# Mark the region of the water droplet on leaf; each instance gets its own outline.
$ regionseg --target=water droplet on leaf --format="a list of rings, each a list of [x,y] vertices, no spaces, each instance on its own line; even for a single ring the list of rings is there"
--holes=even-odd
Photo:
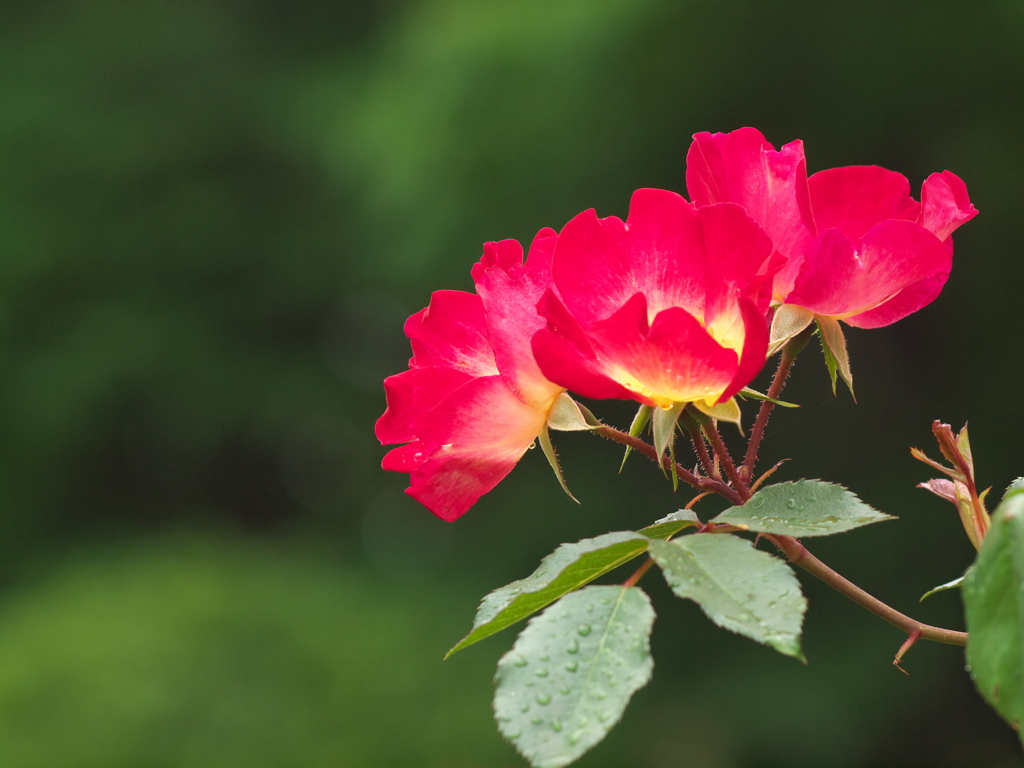
[[[582,636],[586,636],[590,634],[592,630],[591,625],[587,624],[581,624],[577,629],[578,634]]]
[[[538,704],[544,706],[550,703],[551,699],[551,695],[544,693],[537,695],[536,700]]]

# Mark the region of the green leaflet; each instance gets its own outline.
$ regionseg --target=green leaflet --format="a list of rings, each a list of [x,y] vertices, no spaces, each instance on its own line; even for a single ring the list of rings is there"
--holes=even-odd
[[[923,602],[927,598],[934,594],[944,591],[961,587],[966,576],[965,575],[935,587],[925,593],[919,598],[919,602]]]
[[[966,648],[967,663],[972,677],[981,695],[1016,730],[1024,719],[1024,593],[1021,586],[1024,582],[1024,494],[1017,485],[1009,490],[992,518],[992,523],[975,562],[964,578],[962,593],[969,636]]]
[[[472,631],[447,653],[445,658],[529,616],[557,599],[645,552],[650,539],[639,533],[624,531],[609,533],[574,543],[561,545],[543,560],[535,572],[529,576],[500,588],[485,596],[476,614]]]
[[[601,740],[620,718],[632,695],[649,681],[653,667],[648,641],[655,616],[647,595],[637,587],[591,586],[567,595],[529,622],[511,650],[500,659],[495,680],[494,712],[500,731],[535,768],[559,768],[573,762]]]
[[[713,622],[724,628],[770,646],[782,653],[803,660],[800,640],[802,621],[807,604],[795,575],[787,564],[773,556],[755,549],[751,542],[730,534],[697,533],[672,541],[651,541],[649,554],[662,569],[667,582],[677,596],[693,600]]]
[[[872,508],[842,486],[820,480],[804,480],[774,484],[757,491],[744,506],[727,508],[710,522],[727,523],[755,532],[800,537],[831,535],[873,523],[895,518]]]
[[[692,526],[698,527],[702,524],[692,510],[682,509],[668,515],[649,526],[643,528],[638,532],[654,539],[667,539],[687,527]]]

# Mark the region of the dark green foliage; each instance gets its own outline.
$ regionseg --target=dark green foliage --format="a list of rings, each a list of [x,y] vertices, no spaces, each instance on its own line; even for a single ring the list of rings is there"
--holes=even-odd
[[[1024,492],[1012,487],[993,516],[992,523],[975,563],[964,578],[963,592],[968,632],[967,659],[971,675],[983,697],[1019,732],[1024,713]]]

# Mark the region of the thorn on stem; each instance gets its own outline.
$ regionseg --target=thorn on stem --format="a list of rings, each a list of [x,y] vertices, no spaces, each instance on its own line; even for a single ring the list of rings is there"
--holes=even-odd
[[[909,676],[909,673],[901,665],[901,660],[906,653],[917,641],[922,635],[922,631],[918,629],[909,634],[908,638],[901,646],[894,659],[893,664],[900,671]]]

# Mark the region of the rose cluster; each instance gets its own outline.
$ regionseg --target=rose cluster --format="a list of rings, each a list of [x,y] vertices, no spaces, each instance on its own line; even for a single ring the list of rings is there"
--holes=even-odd
[[[387,409],[375,427],[382,444],[404,444],[385,455],[383,468],[411,474],[408,492],[443,520],[455,520],[505,477],[547,426],[567,390],[587,398],[623,398],[664,409],[686,402],[708,413],[729,400],[757,376],[770,352],[812,323],[872,328],[889,325],[935,300],[952,269],[952,231],[976,215],[963,182],[949,170],[928,176],[916,201],[905,176],[876,166],[848,166],[807,175],[802,142],[795,141],[777,150],[753,127],[726,134],[697,133],[687,156],[686,182],[691,201],[672,191],[642,188],[633,194],[627,219],[599,218],[592,209],[575,216],[559,231],[541,229],[524,260],[522,247],[514,240],[488,243],[472,272],[477,292],[440,291],[404,325],[413,353],[408,370],[386,379]]]

